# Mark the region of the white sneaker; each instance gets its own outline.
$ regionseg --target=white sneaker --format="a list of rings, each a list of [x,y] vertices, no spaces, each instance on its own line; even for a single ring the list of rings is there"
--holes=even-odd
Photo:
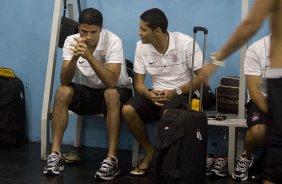
[[[213,155],[210,155],[208,156],[206,162],[207,160],[206,167],[206,174],[207,176],[211,175],[212,168],[214,167],[215,159]]]
[[[217,158],[215,161],[214,166],[211,171],[211,173],[217,176],[224,177],[226,177],[228,175],[227,171],[228,163],[227,165],[227,160],[223,158]]]
[[[238,161],[234,171],[233,170],[232,177],[234,179],[238,179],[242,181],[244,181],[248,179],[248,173],[249,169],[251,166],[253,162],[253,158],[248,157],[247,155],[242,155],[239,159],[239,161]]]
[[[107,180],[111,180],[113,179],[120,174],[120,170],[118,164],[118,159],[116,157],[112,156],[103,160],[103,163],[102,161],[100,169],[96,172],[95,177],[97,179]]]
[[[57,152],[53,152],[47,156],[47,164],[44,168],[43,174],[48,175],[59,175],[62,170],[63,172],[64,168],[64,157],[60,154],[62,153]]]

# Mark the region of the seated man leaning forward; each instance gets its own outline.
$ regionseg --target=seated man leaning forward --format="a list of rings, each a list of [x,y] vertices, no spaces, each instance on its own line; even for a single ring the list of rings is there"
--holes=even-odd
[[[198,45],[196,44],[195,60],[194,65],[194,71],[191,71],[192,61],[193,40],[190,36],[177,32],[167,32],[168,22],[165,14],[160,9],[154,8],[144,12],[140,18],[139,29],[138,33],[142,39],[137,44],[135,55],[134,70],[135,74],[134,81],[134,85],[137,95],[130,99],[123,107],[122,111],[123,117],[130,131],[145,151],[145,159],[130,173],[134,175],[141,175],[146,173],[153,155],[153,147],[149,139],[144,123],[151,123],[159,120],[164,109],[179,108],[183,104],[187,104],[189,97],[189,84],[191,72],[198,73],[202,65],[202,53]],[[153,90],[148,89],[144,83],[146,72],[151,76],[153,83]],[[193,91],[200,87],[200,83],[195,80],[193,82]]]
[[[52,116],[52,140],[53,140],[51,152],[47,158],[47,165],[44,169],[44,174],[58,175],[64,168],[64,159],[60,152],[63,136],[68,123],[68,109],[80,115],[89,115],[103,113],[106,117],[106,125],[108,133],[109,149],[106,157],[101,164],[101,168],[95,173],[95,178],[110,180],[120,173],[117,156],[120,128],[120,119],[122,105],[132,96],[131,85],[126,70],[125,60],[124,60],[122,43],[121,39],[111,32],[102,27],[103,20],[102,15],[98,10],[91,8],[83,10],[79,18],[79,33],[69,36],[65,41],[63,51],[63,56],[64,60],[61,71],[61,84],[56,93]],[[78,75],[79,83],[71,82],[76,71]]]
[[[248,180],[248,172],[253,162],[255,153],[257,148],[263,144],[266,130],[266,126],[270,123],[267,114],[267,97],[266,82],[265,73],[269,70],[270,59],[269,55],[270,51],[270,35],[269,35],[257,41],[249,47],[245,54],[244,71],[246,77],[248,93],[248,103],[244,106],[246,106],[247,121],[248,129],[245,136],[245,148],[243,153],[239,159],[236,165],[234,172],[232,174],[232,178],[242,180]]]

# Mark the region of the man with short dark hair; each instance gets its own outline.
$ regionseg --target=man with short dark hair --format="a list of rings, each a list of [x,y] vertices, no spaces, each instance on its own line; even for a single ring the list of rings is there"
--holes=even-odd
[[[106,125],[108,133],[109,148],[107,157],[102,163],[100,169],[95,173],[95,178],[106,180],[111,180],[120,173],[117,156],[120,128],[120,121],[121,107],[131,96],[131,83],[127,75],[122,43],[121,39],[111,32],[103,28],[103,19],[102,15],[98,10],[91,8],[84,9],[79,18],[79,33],[70,36],[66,38],[63,49],[63,56],[64,60],[61,71],[61,84],[56,93],[52,116],[52,138],[53,142],[51,152],[47,158],[47,165],[44,169],[44,174],[58,175],[64,168],[64,159],[60,152],[64,132],[68,123],[68,109],[80,115],[89,115],[103,113],[106,117]],[[80,80],[76,83],[72,82],[76,71]]]
[[[190,85],[189,84],[191,71],[194,75],[198,73],[202,66],[202,53],[198,45],[196,45],[194,68],[192,72],[192,62],[193,40],[190,36],[177,32],[171,32],[167,31],[168,21],[164,13],[159,8],[154,8],[146,11],[140,16],[139,29],[138,33],[141,39],[137,44],[135,55],[134,69],[135,73],[134,81],[134,85],[137,95],[132,98],[123,106],[122,113],[125,121],[129,129],[145,151],[145,157],[141,163],[130,173],[134,175],[142,175],[146,174],[153,154],[153,147],[149,139],[144,123],[151,123],[159,120],[164,110],[169,109],[180,108],[183,104],[187,104]],[[146,73],[151,76],[153,83],[152,90],[147,88],[144,82]],[[200,83],[193,83],[193,92],[200,87]]]

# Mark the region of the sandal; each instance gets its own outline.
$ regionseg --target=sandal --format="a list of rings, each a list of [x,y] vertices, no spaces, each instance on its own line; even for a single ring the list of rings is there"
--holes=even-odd
[[[74,163],[80,161],[80,157],[78,152],[74,151],[71,151],[71,152],[64,154],[63,155],[65,159],[65,163]]]
[[[151,165],[151,161],[150,161],[147,168],[141,168],[138,166],[133,169],[135,170],[130,171],[131,176],[132,175],[139,176],[147,175],[149,172],[149,168]],[[142,163],[144,159],[143,159],[138,163],[141,164]]]
[[[129,173],[132,175],[139,176],[147,175],[149,170],[148,168],[141,168],[137,167]]]

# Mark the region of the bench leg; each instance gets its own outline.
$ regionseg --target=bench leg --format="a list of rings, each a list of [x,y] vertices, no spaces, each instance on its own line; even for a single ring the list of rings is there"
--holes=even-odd
[[[235,149],[236,135],[235,137],[236,133],[236,127],[234,126],[229,126],[229,132],[228,153],[228,173],[231,174],[232,174],[233,170],[234,170],[235,158]]]
[[[132,167],[134,167],[138,166],[138,165],[140,161],[141,160],[145,157],[144,153],[143,153],[139,144],[136,140],[137,139],[133,138],[133,142],[132,157]]]
[[[132,167],[136,167],[139,161],[139,151],[140,147],[139,149],[139,143],[135,140],[137,139],[133,138],[133,143],[132,147],[133,145],[132,152]]]
[[[75,130],[74,141],[74,147],[80,147],[81,145],[81,137],[82,121],[82,116],[78,115],[77,116],[76,126]]]

